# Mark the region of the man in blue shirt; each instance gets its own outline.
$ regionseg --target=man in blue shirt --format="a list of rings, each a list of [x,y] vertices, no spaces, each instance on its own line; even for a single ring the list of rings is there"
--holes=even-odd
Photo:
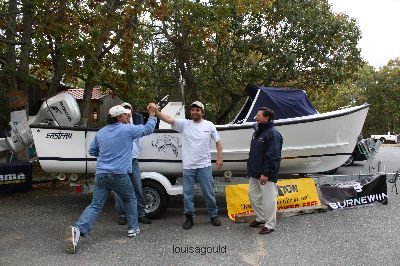
[[[137,200],[138,222],[144,224],[151,224],[151,220],[145,216],[145,205],[146,203],[144,198],[140,171],[138,159],[140,153],[142,149],[141,142],[141,138],[133,139],[132,152],[132,171],[129,175],[131,179],[134,189]],[[115,208],[119,214],[118,224],[123,225],[127,223],[126,213],[124,204],[120,196],[119,196],[115,192],[114,196],[115,200]],[[126,102],[120,105],[132,111],[132,106]],[[129,120],[133,125],[132,115],[129,114]],[[138,115],[142,118],[141,114],[135,113]]]
[[[76,249],[80,236],[86,236],[91,230],[95,222],[111,192],[114,191],[121,197],[126,207],[128,227],[128,237],[132,237],[138,235],[140,231],[138,223],[137,208],[137,204],[133,186],[128,174],[131,172],[132,146],[133,140],[153,133],[157,121],[155,114],[157,107],[154,103],[150,103],[147,107],[149,114],[149,119],[145,125],[133,125],[128,122],[130,110],[126,109],[119,105],[110,108],[107,119],[108,124],[97,132],[89,148],[89,154],[97,158],[93,195],[91,203],[84,211],[76,222],[74,226],[67,227],[66,234],[66,245],[67,253],[76,253]]]

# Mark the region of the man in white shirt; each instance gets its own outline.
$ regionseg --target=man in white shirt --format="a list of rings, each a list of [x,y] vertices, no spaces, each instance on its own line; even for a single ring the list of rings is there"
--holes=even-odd
[[[220,137],[213,123],[203,119],[204,111],[204,106],[200,101],[196,101],[191,104],[190,108],[191,120],[181,119],[175,119],[158,111],[156,113],[157,117],[163,121],[171,125],[173,129],[183,134],[182,147],[183,177],[184,210],[186,218],[183,228],[190,229],[194,224],[193,219],[195,211],[194,206],[194,185],[197,181],[200,185],[211,222],[215,226],[220,226],[221,223],[217,215],[218,209],[216,203],[215,194],[213,188],[214,180],[212,174],[210,144],[213,139],[216,143],[217,155],[216,166],[219,170],[223,165],[222,148]]]

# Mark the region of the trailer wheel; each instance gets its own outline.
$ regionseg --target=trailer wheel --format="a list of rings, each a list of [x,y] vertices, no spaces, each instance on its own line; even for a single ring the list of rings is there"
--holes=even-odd
[[[143,188],[143,194],[145,198],[146,203],[146,207],[145,209],[147,217],[154,219],[160,217],[165,211],[168,205],[169,197],[162,185],[158,182],[152,180],[148,180],[144,179],[146,180],[142,180]]]

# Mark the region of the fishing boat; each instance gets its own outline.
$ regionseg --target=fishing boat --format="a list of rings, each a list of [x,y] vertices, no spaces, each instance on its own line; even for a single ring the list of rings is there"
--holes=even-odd
[[[265,106],[275,110],[275,126],[282,135],[283,139],[283,147],[280,174],[306,174],[332,171],[345,163],[353,151],[367,115],[369,108],[368,104],[340,109],[335,111],[323,113],[317,112],[308,99],[306,94],[303,90],[293,89],[262,87],[249,84],[246,88],[248,97],[238,114],[231,123],[223,125],[216,125],[223,144],[223,167],[218,171],[214,168],[214,175],[221,175],[225,173],[245,174],[251,139],[254,131],[254,117],[259,107]],[[44,171],[58,173],[95,173],[96,158],[88,155],[88,149],[98,129],[36,123],[30,125],[40,165]],[[181,134],[171,129],[169,125],[160,123],[160,127],[152,134],[143,138],[143,150],[139,158],[140,169],[144,172],[157,172],[167,176],[182,176]],[[169,102],[161,111],[167,111],[170,116],[180,118],[184,116],[184,104],[177,102]],[[216,152],[215,143],[211,143],[212,161],[216,161]],[[69,102],[74,100],[69,96],[63,106],[74,106]],[[67,113],[70,115],[78,113],[74,107],[74,112]],[[63,103],[64,99],[60,98],[57,102]]]

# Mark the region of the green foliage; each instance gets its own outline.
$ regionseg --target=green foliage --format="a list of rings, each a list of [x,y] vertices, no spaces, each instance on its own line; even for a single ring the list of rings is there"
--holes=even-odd
[[[361,36],[355,21],[344,15],[336,15],[332,13],[327,2],[319,0],[307,1],[282,0],[278,1],[240,1],[212,1],[205,3],[186,1],[174,1],[154,8],[152,15],[162,26],[156,37],[161,39],[157,51],[165,51],[166,58],[179,69],[186,83],[185,91],[186,95],[185,100],[189,102],[199,98],[211,104],[209,110],[214,113],[214,120],[218,122],[226,122],[230,112],[235,112],[239,107],[237,103],[244,98],[244,88],[247,83],[252,83],[273,86],[298,87],[309,89],[322,88],[348,79],[361,63],[359,50],[356,45]],[[175,7],[178,2],[180,8]]]
[[[366,125],[368,131],[377,134],[382,134],[388,131],[394,131],[399,133],[400,129],[400,75],[400,58],[389,61],[387,65],[378,70],[376,74],[375,84],[367,91],[369,100],[372,106],[370,111],[368,123]]]
[[[245,97],[244,88],[248,82],[260,85],[304,88],[323,110],[339,105],[361,101],[365,95],[358,91],[357,84],[348,83],[361,64],[360,53],[356,45],[360,38],[360,32],[355,21],[344,14],[333,14],[327,0],[218,0],[205,1],[183,0],[159,1],[151,0],[103,1],[99,0],[67,1],[35,0],[35,4],[30,71],[32,77],[48,80],[59,74],[64,82],[90,89],[94,86],[100,86],[141,108],[154,99],[170,94],[173,100],[181,100],[181,75],[185,86],[184,100],[187,104],[195,100],[207,102],[207,118],[221,124],[232,119]],[[0,54],[4,53],[5,45],[0,41]],[[7,4],[3,1],[0,6],[3,10],[7,10]],[[0,23],[0,30],[5,30],[6,24]],[[329,102],[320,99],[325,97]]]
[[[341,83],[336,83],[321,89],[320,87],[310,91],[309,96],[311,100],[320,112],[325,112],[335,110],[342,107],[360,105],[364,103],[369,102],[368,93],[371,90],[375,83],[375,70],[371,66],[364,64],[353,76]]]
[[[340,84],[329,86],[327,90],[312,90],[311,100],[320,112],[331,111],[349,105],[359,105],[366,102],[370,104],[369,112],[363,130],[364,137],[368,137],[372,134],[384,134],[389,131],[400,132],[400,111],[399,107],[400,99],[400,58],[389,61],[387,65],[376,71],[372,66],[364,64],[352,77]]]
[[[4,70],[2,65],[0,68],[0,130],[3,130],[8,127],[8,123],[10,120],[9,109],[8,104],[9,106],[9,93],[8,89],[6,85],[6,75],[4,75]]]

